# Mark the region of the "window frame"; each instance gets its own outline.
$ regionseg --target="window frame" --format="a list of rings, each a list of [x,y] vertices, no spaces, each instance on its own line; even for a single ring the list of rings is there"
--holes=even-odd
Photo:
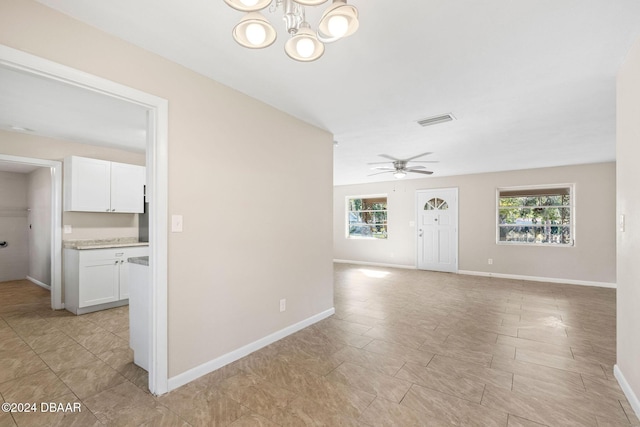
[[[566,183],[564,184],[534,185],[500,187],[496,188],[495,207],[495,228],[496,244],[508,246],[543,247],[570,248],[576,247],[576,190],[575,192],[576,185],[573,183]],[[571,235],[570,243],[543,243],[515,241],[500,241],[500,196],[502,192],[511,191],[520,191],[543,190],[545,189],[569,189],[569,205],[565,207],[570,208],[570,222],[569,227]]]
[[[389,238],[389,232],[388,228],[389,224],[389,198],[387,193],[382,193],[378,194],[356,195],[345,197],[345,238],[348,240],[387,241]],[[373,236],[369,237],[363,236],[351,236],[349,232],[350,227],[349,216],[352,211],[350,209],[350,200],[355,199],[374,199],[377,198],[385,198],[387,207],[385,211],[386,213],[386,228],[387,234],[385,238],[378,238]]]

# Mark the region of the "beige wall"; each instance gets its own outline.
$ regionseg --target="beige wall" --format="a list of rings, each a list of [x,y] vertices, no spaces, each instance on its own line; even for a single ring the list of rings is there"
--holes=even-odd
[[[408,223],[415,220],[415,190],[455,187],[459,188],[459,269],[468,271],[610,283],[615,283],[615,163],[598,164],[448,177],[404,180],[362,185],[340,186],[334,187],[334,258],[338,259],[412,266],[416,264],[416,229]],[[575,183],[576,221],[576,247],[509,246],[496,244],[496,189],[499,187]],[[388,216],[389,238],[385,241],[345,239],[346,198],[351,195],[388,194]],[[493,265],[488,265],[488,258],[493,258]]]
[[[146,154],[118,149],[90,145],[18,132],[11,132],[0,130],[0,153],[8,155],[36,158],[47,160],[63,161],[64,157],[72,155],[144,166]],[[0,37],[2,34],[2,30],[0,30]]]
[[[49,160],[63,161],[66,156],[73,155],[111,161],[141,165],[145,165],[145,157],[144,153],[138,153],[117,149],[102,147],[14,132],[0,131],[0,153],[10,155]],[[116,214],[72,212],[63,212],[63,224],[72,226],[72,232],[68,234],[63,234],[63,240],[92,239],[123,237],[138,237],[138,214]]]
[[[28,232],[28,246],[29,250],[28,261],[28,276],[46,285],[51,285],[51,201],[51,168],[39,168],[28,174],[28,179],[27,202],[29,210],[28,219],[29,223]]]
[[[169,100],[169,214],[184,214],[184,233],[169,233],[169,375],[174,376],[281,329],[333,307],[331,230],[332,158],[332,136],[216,82],[29,0],[3,0],[0,4],[0,43],[100,76]],[[280,298],[287,298],[287,312],[279,313]],[[314,218],[300,211],[314,207]]]
[[[640,40],[635,43],[618,75],[617,100],[617,180],[618,214],[625,215],[626,227],[624,232],[617,231],[617,269],[618,279],[617,302],[617,365],[635,394],[635,411],[640,418],[640,341],[640,175],[638,161],[640,157]]]
[[[28,275],[28,246],[27,223],[27,188],[28,180],[27,174],[8,172],[0,172],[0,241],[8,241],[8,246],[0,249],[0,282],[23,279]]]

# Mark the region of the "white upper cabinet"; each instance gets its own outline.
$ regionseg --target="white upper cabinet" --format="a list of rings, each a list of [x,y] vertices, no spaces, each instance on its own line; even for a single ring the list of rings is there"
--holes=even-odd
[[[142,213],[144,209],[144,203],[145,167],[74,156],[65,158],[64,165],[64,211],[132,213]]]
[[[111,162],[101,160],[75,157],[65,158],[64,167],[65,193],[65,210],[99,212],[106,212],[110,211],[111,186],[110,181],[111,171]]]
[[[134,165],[111,162],[111,208],[112,212],[127,212],[142,213],[144,210],[144,187],[146,179],[145,174],[146,172],[145,167]]]

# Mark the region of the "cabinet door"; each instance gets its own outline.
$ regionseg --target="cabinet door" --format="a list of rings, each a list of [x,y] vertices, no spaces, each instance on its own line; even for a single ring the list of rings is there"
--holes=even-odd
[[[121,300],[125,299],[129,299],[129,282],[128,275],[129,265],[127,261],[124,259],[120,265],[119,274],[119,299]]]
[[[64,167],[65,179],[65,211],[106,212],[110,211],[111,185],[111,162],[101,160],[78,157],[73,156],[65,159]]]
[[[144,210],[144,188],[146,177],[146,168],[141,166],[111,162],[111,211],[123,213],[142,213]]]
[[[149,247],[130,247],[125,249],[124,255],[122,259],[122,263],[120,265],[119,279],[120,293],[120,300],[129,299],[130,291],[129,291],[131,279],[130,280],[129,272],[130,266],[129,268],[128,258],[133,257],[148,256],[149,252]],[[132,285],[137,286],[135,283]]]
[[[99,261],[87,262],[80,267],[79,306],[80,308],[117,301],[119,300],[119,279],[120,265],[118,260],[101,260]]]

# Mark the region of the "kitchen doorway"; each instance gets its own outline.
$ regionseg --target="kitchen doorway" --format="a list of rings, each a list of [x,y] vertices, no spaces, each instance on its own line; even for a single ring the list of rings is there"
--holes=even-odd
[[[151,358],[149,369],[149,389],[153,394],[160,395],[168,392],[167,301],[167,238],[168,182],[168,100],[128,87],[0,44],[0,66],[60,82],[144,107],[148,112],[148,127],[146,135],[147,195],[150,207],[149,230],[149,240],[150,262],[149,274],[151,310],[150,346]],[[57,228],[61,227],[61,220]]]
[[[64,308],[62,297],[62,234],[61,230],[62,218],[62,163],[57,161],[46,160],[0,154],[0,162],[13,165],[17,168],[24,167],[44,168],[49,169],[51,174],[50,187],[51,196],[50,211],[50,275],[51,307],[54,310],[59,310]],[[26,278],[42,287],[43,283],[37,283],[29,277]]]

